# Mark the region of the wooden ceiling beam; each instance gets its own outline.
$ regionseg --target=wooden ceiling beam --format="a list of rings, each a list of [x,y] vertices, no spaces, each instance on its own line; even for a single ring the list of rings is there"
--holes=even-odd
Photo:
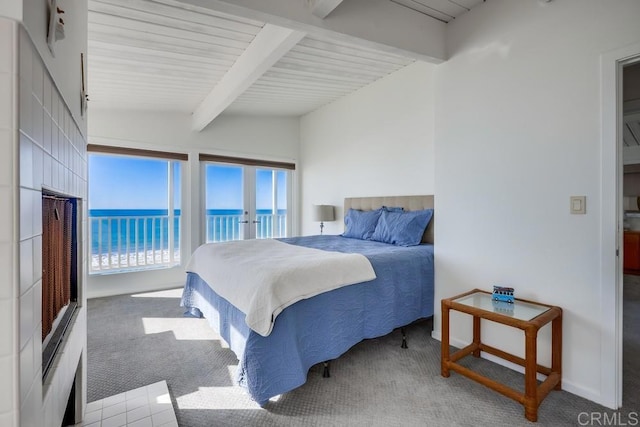
[[[305,33],[269,24],[266,24],[219,82],[196,109],[193,113],[192,126],[194,130],[201,131],[229,106],[233,101],[247,89],[304,37]]]
[[[445,23],[387,0],[354,0],[344,1],[324,19],[315,15],[305,0],[172,0],[196,8],[223,13],[263,22],[307,33],[311,37],[341,41],[347,44],[432,63],[443,63],[447,58],[445,44]],[[336,0],[313,0],[330,3]]]

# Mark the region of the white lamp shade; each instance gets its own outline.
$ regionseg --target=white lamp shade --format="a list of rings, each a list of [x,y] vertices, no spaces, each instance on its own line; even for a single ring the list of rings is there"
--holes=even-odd
[[[334,221],[335,219],[334,210],[334,206],[330,205],[313,205],[313,221]]]

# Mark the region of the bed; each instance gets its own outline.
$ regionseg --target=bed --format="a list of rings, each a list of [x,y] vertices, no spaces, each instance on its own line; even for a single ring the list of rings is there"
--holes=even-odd
[[[187,310],[188,315],[206,318],[211,327],[219,333],[239,359],[235,379],[261,407],[273,397],[294,389],[305,383],[309,369],[316,364],[336,359],[354,345],[365,339],[378,337],[420,319],[434,316],[433,281],[433,219],[422,236],[422,244],[406,247],[362,239],[323,235],[277,239],[289,245],[348,254],[363,254],[375,270],[375,279],[348,285],[299,300],[279,312],[266,336],[250,328],[245,313],[217,293],[195,272],[188,272],[181,303]],[[413,211],[433,209],[433,196],[406,196],[386,198],[345,198],[345,212],[377,210],[384,206]]]

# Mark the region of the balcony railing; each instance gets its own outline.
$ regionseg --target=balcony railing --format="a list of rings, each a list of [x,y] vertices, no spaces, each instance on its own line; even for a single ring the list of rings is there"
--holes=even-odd
[[[170,267],[180,264],[180,216],[158,215],[147,216],[89,216],[89,235],[91,252],[90,273],[148,269],[162,267]]]
[[[180,216],[156,215],[103,216],[89,215],[89,246],[91,250],[90,273],[99,273],[140,270],[163,267],[170,267],[180,264]],[[243,215],[230,214],[232,215],[206,215],[206,243],[227,241],[243,239],[242,228]],[[287,213],[259,214],[249,223],[255,226],[256,238],[287,237]]]
[[[206,243],[218,242],[222,242],[241,239],[244,237],[242,233],[243,225],[244,216],[240,214],[232,214],[228,215],[206,215]],[[256,238],[260,239],[267,238],[286,237],[287,223],[287,213],[280,214],[257,214],[255,221],[250,221],[250,224],[254,224],[256,228]]]

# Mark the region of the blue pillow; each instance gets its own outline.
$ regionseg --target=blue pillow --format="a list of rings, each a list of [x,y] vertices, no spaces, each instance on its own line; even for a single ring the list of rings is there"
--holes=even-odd
[[[420,244],[425,230],[433,215],[433,209],[427,209],[418,211],[394,212],[383,211],[372,236],[371,240],[402,246],[412,246]]]
[[[345,218],[345,231],[342,235],[343,237],[354,238],[365,240],[369,240],[375,230],[375,229],[383,209],[379,209],[371,211],[362,211],[350,208]]]
[[[403,212],[404,210],[404,208],[402,207],[391,207],[383,206],[382,209],[388,212]]]

